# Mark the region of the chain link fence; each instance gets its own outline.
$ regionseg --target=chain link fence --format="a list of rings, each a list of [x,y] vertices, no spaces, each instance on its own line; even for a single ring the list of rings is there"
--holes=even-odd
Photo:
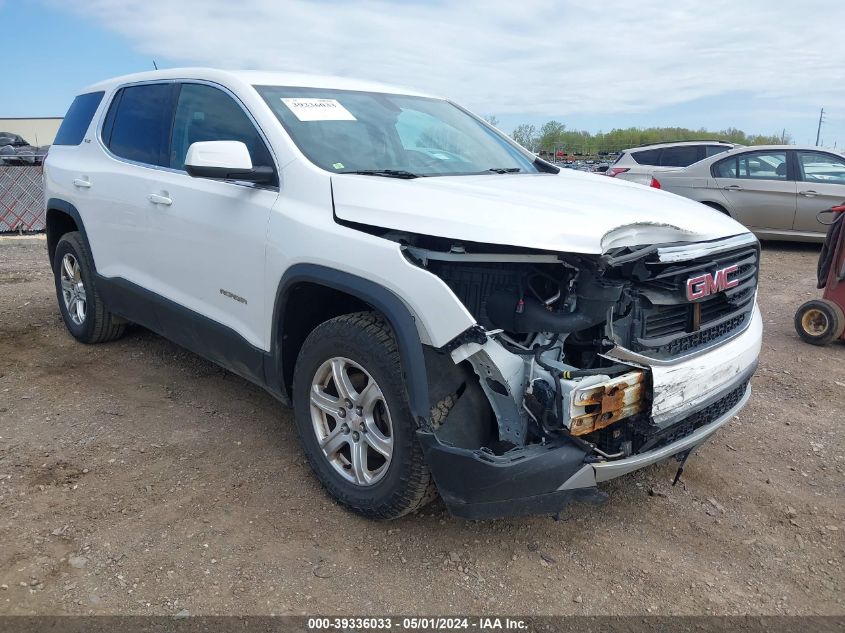
[[[0,233],[9,232],[28,232],[44,230],[46,222],[42,178],[42,171],[40,166],[0,166]]]

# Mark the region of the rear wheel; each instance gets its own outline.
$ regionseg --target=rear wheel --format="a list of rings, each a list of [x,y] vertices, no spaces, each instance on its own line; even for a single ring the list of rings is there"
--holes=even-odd
[[[114,315],[107,310],[95,285],[95,277],[90,255],[87,250],[79,232],[70,232],[63,235],[56,247],[53,263],[55,283],[59,307],[65,324],[70,333],[78,340],[84,343],[102,343],[119,338],[125,330],[125,321]]]
[[[797,310],[794,320],[795,329],[798,334],[805,342],[816,345],[825,345],[841,337],[845,328],[845,317],[841,308],[836,304],[830,301],[822,299],[808,301]]]
[[[433,496],[433,484],[415,435],[416,425],[408,406],[398,350],[390,327],[373,312],[342,315],[318,326],[306,339],[298,357],[294,375],[293,395],[295,419],[302,445],[312,468],[323,485],[336,500],[356,512],[370,518],[393,519],[421,507]]]

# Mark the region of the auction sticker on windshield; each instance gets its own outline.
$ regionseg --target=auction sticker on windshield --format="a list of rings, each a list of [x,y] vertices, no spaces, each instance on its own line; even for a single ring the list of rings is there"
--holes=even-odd
[[[300,121],[355,121],[356,119],[348,110],[335,99],[311,98],[281,98],[281,100],[292,112]]]

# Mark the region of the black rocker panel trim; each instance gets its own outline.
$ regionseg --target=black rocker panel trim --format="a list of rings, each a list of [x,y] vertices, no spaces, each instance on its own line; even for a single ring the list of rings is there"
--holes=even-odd
[[[97,286],[109,310],[114,313],[140,325],[264,388],[286,401],[277,388],[266,383],[264,377],[265,352],[251,344],[234,330],[185,307],[122,278],[109,278],[97,274]]]
[[[284,332],[283,317],[291,289],[300,283],[314,283],[347,293],[370,305],[384,316],[393,330],[399,348],[411,412],[418,421],[427,419],[429,415],[428,383],[422,346],[413,316],[398,296],[386,288],[372,281],[336,269],[314,264],[296,264],[288,269],[283,276],[278,288],[274,306],[273,321],[274,327],[271,345],[271,356],[275,362],[266,364],[266,383],[284,385],[281,342],[278,338],[278,331]]]

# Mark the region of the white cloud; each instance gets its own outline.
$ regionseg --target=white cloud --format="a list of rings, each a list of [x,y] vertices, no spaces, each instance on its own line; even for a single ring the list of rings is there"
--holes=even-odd
[[[345,75],[410,86],[451,97],[477,111],[558,116],[576,113],[613,113],[650,110],[696,99],[740,91],[803,108],[845,99],[845,76],[838,48],[845,17],[845,4],[840,1],[677,0],[671,3],[650,0],[554,2],[550,0],[475,0],[426,2],[263,0],[214,1],[206,0],[85,0],[84,15],[127,37],[140,52],[185,63],[225,67],[273,69]]]

